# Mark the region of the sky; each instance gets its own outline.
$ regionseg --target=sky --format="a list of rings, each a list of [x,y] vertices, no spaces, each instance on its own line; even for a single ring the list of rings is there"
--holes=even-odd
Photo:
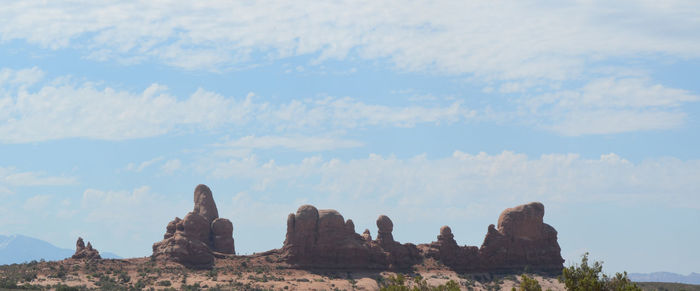
[[[0,13],[0,234],[21,234],[43,239],[60,247],[72,248],[78,235],[92,242],[97,249],[129,257],[148,256],[170,220],[192,211],[194,186],[203,182],[212,189],[221,216],[232,220],[237,253],[246,254],[282,247],[288,215],[304,204],[335,210],[355,222],[357,232],[369,229],[376,236],[376,218],[384,213],[394,221],[394,236],[399,242],[427,243],[435,240],[441,226],[449,224],[459,244],[480,246],[488,228],[504,209],[537,200],[545,204],[545,222],[556,228],[566,266],[579,261],[583,252],[604,263],[606,272],[700,272],[700,51],[700,2],[690,1],[310,1],[53,1],[4,2]]]

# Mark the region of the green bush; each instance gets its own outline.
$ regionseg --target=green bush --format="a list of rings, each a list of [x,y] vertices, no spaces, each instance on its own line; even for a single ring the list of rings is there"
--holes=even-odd
[[[520,291],[542,291],[542,289],[539,283],[536,279],[530,277],[525,274],[522,274],[520,280],[520,287],[517,289]]]
[[[171,281],[167,280],[163,280],[165,281],[160,281],[156,284],[159,286],[163,286],[168,287],[172,285]]]
[[[585,253],[582,257],[581,265],[574,265],[563,269],[562,274],[558,280],[566,285],[567,290],[580,291],[641,291],[642,289],[630,281],[626,272],[622,273],[616,273],[615,277],[610,277],[602,273],[602,263],[595,261],[591,267],[588,262],[588,253]]]
[[[460,289],[459,284],[452,280],[449,280],[446,284],[442,285],[434,286],[428,286],[427,281],[420,276],[416,276],[413,280],[412,286],[407,285],[408,282],[403,274],[399,274],[395,276],[391,276],[386,280],[381,280],[381,285],[380,291],[459,291]]]

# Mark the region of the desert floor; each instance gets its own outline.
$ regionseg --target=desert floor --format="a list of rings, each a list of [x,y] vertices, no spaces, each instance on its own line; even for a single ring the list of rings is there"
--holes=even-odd
[[[60,285],[100,289],[127,289],[131,288],[160,290],[173,289],[270,290],[378,290],[392,276],[397,276],[396,272],[356,270],[304,270],[294,269],[280,261],[276,254],[237,256],[216,260],[215,268],[208,270],[192,270],[175,263],[151,261],[149,257],[118,260],[111,259],[91,261],[66,260],[55,262],[35,262],[23,264],[0,266],[0,276],[3,280],[14,279],[19,287],[27,283],[33,287],[54,288]],[[401,274],[411,281],[418,276],[425,278],[429,285],[436,286],[452,280],[458,283],[463,290],[508,290],[519,285],[519,274],[502,275],[484,274],[458,274],[430,258]],[[564,286],[555,278],[533,274],[529,275],[537,279],[544,290],[564,290]]]

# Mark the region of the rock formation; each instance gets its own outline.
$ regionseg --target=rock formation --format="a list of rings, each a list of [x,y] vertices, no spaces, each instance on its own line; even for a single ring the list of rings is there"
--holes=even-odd
[[[380,215],[376,222],[378,231],[375,241],[367,228],[362,235],[356,233],[353,221],[345,218],[334,209],[319,209],[311,205],[303,205],[287,217],[287,230],[283,249],[270,251],[279,254],[283,260],[294,267],[317,269],[360,269],[405,270],[427,258],[432,258],[459,272],[521,272],[526,269],[539,272],[560,272],[563,266],[556,230],[543,222],[544,206],[540,203],[534,202],[504,210],[499,217],[497,226],[490,225],[482,246],[459,246],[455,240],[451,228],[447,226],[442,227],[436,241],[429,244],[416,245],[409,243],[402,244],[394,240],[393,234],[394,224],[388,216]],[[213,266],[215,258],[235,253],[232,222],[220,217],[210,189],[204,185],[198,185],[194,192],[194,209],[181,219],[177,217],[167,224],[163,240],[153,244],[152,259],[175,261],[192,268],[209,268]],[[99,253],[89,244],[84,246],[83,240],[79,237],[74,258],[99,258]]]
[[[73,259],[86,260],[101,259],[99,252],[93,248],[89,241],[86,247],[83,240],[80,236],[76,243],[76,250],[74,254],[71,258]]]
[[[504,210],[498,220],[498,229],[493,225],[489,225],[488,232],[480,249],[474,246],[458,246],[449,226],[442,226],[437,241],[420,247],[426,257],[432,257],[441,261],[446,265],[460,272],[473,271],[501,272],[520,271],[527,269],[540,272],[558,272],[562,270],[564,261],[560,254],[560,248],[557,241],[557,233],[555,229],[543,222],[544,206],[540,203],[535,202]]]
[[[526,267],[533,271],[558,272],[562,270],[564,261],[560,254],[561,249],[557,241],[557,231],[548,224],[543,223],[544,205],[538,202],[533,202],[504,210],[499,217],[497,230],[494,225],[489,225],[487,234],[479,251],[480,258],[483,266],[487,269],[497,271],[522,270]]]
[[[218,254],[235,254],[234,240],[232,235],[233,231],[233,225],[228,219],[218,218],[218,212],[211,190],[205,185],[200,184],[194,189],[194,210],[181,219],[177,217],[166,226],[166,232],[162,241],[154,243],[152,258],[158,260],[166,260],[175,261],[192,268],[211,268],[214,263],[214,256]]]
[[[351,219],[346,221],[336,210],[318,210],[312,205],[302,205],[295,214],[289,214],[287,222],[287,232],[281,256],[290,264],[301,267],[316,268],[338,268],[351,269],[355,268],[370,269],[385,269],[406,268],[420,259],[417,248],[411,244],[403,245],[393,240],[391,219],[381,215],[377,225],[381,225],[377,241],[372,241],[368,230],[362,235],[356,234],[354,224]]]
[[[421,247],[426,256],[434,258],[442,262],[447,266],[461,272],[474,271],[480,270],[481,266],[479,258],[479,249],[474,246],[459,246],[455,240],[450,227],[448,226],[444,226],[440,228],[440,233],[437,237],[437,241],[430,244],[426,248],[422,246]]]

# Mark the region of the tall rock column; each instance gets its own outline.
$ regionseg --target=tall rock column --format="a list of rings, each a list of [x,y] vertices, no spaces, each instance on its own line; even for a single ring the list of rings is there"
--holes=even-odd
[[[167,225],[163,241],[154,243],[152,258],[158,260],[166,260],[175,261],[192,268],[211,268],[214,264],[214,253],[235,254],[232,223],[227,219],[218,217],[218,212],[211,190],[206,185],[200,184],[194,189],[194,210],[186,214],[183,220],[177,217]]]

